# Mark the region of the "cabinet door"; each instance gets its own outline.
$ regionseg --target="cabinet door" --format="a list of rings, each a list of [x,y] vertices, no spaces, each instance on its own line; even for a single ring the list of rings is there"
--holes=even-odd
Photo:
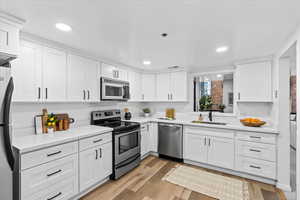
[[[100,181],[112,174],[112,143],[108,143],[101,145],[99,148],[99,158],[97,161],[97,166],[99,167],[95,167],[99,169],[96,174],[96,177],[98,177],[98,181]]]
[[[43,59],[43,87],[45,92],[44,95],[44,100],[51,101],[65,101],[66,99],[66,67],[67,69],[66,62],[66,54],[65,52],[54,49],[48,48],[44,48]]]
[[[142,124],[141,127],[141,155],[142,157],[149,152],[149,127],[147,122],[146,124]]]
[[[147,101],[154,101],[156,98],[156,78],[155,74],[142,74],[142,100]]]
[[[42,64],[42,50],[40,46],[27,42],[22,42],[21,44],[19,57],[15,60],[11,62],[12,66],[12,75],[14,79],[15,88],[13,95],[13,101],[24,101],[33,102],[41,100],[41,94],[42,90],[41,86]]]
[[[262,62],[260,63],[254,63],[242,65],[238,65],[236,74],[237,80],[236,84],[238,93],[237,98],[238,101],[268,102],[272,101],[271,74],[272,76],[271,69],[271,62]]]
[[[157,98],[155,98],[159,101],[166,101],[171,100],[170,89],[170,73],[159,73],[161,74],[157,74],[156,79],[156,90]]]
[[[85,100],[84,97],[84,93],[86,89],[86,83],[85,72],[87,69],[87,65],[86,61],[87,60],[82,57],[74,55],[69,55],[68,60],[68,100],[75,101],[81,101]]]
[[[208,162],[209,164],[225,168],[232,169],[234,168],[234,141],[233,139],[214,137],[209,137],[208,146]]]
[[[79,153],[79,160],[80,168],[79,183],[80,191],[83,191],[97,182],[99,177],[98,173],[103,173],[103,169],[99,168],[102,164],[99,160],[98,162],[99,156],[99,152],[100,146],[99,146],[86,150]]]
[[[170,97],[172,101],[187,101],[187,72],[172,72],[170,75],[170,89],[171,97]]]
[[[137,72],[133,71],[129,71],[128,74],[128,80],[130,84],[130,101],[140,101],[141,99],[141,74]]]
[[[92,60],[87,59],[86,61],[85,76],[86,76],[85,79],[86,84],[87,96],[86,97],[88,101],[94,101],[92,102],[99,101],[100,101],[100,69],[99,62]]]
[[[112,65],[106,63],[102,63],[101,66],[101,76],[108,78],[112,78],[113,79],[116,73],[116,67]]]
[[[4,22],[0,21],[0,52],[16,56],[18,55],[19,47],[19,30],[16,26],[10,25]]]
[[[150,129],[149,133],[150,139],[150,145],[149,150],[153,152],[158,152],[158,124],[156,123],[150,123]]]
[[[207,161],[207,141],[208,143],[206,136],[202,135],[191,134],[185,133],[184,138],[184,159],[192,160],[193,161],[206,163]]]

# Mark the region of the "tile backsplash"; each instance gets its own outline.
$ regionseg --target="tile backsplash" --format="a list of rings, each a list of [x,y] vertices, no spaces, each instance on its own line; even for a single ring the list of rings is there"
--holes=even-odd
[[[34,127],[34,116],[42,114],[42,109],[46,107],[49,113],[68,113],[70,117],[75,119],[75,123],[70,126],[75,127],[90,124],[90,113],[97,110],[118,109],[122,110],[127,107],[131,113],[135,116],[139,116],[142,108],[139,103],[133,103],[127,102],[129,103],[121,102],[122,103],[114,102],[102,102],[100,103],[96,103],[92,104],[88,103],[13,103],[11,108],[12,114],[13,136],[21,136],[35,134]]]

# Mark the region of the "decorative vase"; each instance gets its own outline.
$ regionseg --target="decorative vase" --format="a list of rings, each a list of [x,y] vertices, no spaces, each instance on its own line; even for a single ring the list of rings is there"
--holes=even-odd
[[[54,133],[54,129],[52,128],[48,128],[48,134],[53,134]]]

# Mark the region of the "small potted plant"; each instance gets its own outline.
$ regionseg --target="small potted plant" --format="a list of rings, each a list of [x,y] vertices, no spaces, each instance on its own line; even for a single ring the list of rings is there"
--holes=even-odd
[[[143,111],[145,117],[149,117],[151,112],[152,111],[148,108],[144,108]]]
[[[50,115],[49,113],[46,123],[46,125],[48,129],[48,133],[52,133],[54,132],[56,128],[57,118],[52,112]]]

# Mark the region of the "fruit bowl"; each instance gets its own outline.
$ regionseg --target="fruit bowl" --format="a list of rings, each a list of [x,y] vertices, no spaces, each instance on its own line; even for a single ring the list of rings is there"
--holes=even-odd
[[[244,118],[246,119],[241,119],[240,121],[244,126],[255,127],[260,127],[265,124],[267,123],[264,121],[259,120],[261,119],[249,118]]]

